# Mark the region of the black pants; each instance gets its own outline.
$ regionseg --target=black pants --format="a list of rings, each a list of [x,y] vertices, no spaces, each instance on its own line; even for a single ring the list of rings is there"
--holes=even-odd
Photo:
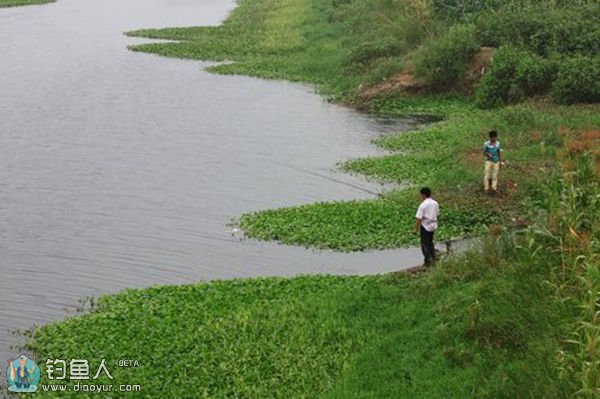
[[[420,228],[420,232],[421,248],[424,256],[424,260],[425,264],[432,264],[434,260],[435,253],[434,252],[434,241],[433,243],[434,232],[430,232],[426,230],[422,225]]]

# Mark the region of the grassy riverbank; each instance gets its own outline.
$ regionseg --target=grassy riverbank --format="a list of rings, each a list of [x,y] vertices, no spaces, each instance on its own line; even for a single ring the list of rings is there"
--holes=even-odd
[[[489,224],[523,225],[522,205],[539,178],[554,161],[554,152],[562,144],[561,131],[576,128],[591,128],[600,124],[598,106],[572,107],[553,105],[568,100],[599,101],[600,83],[592,78],[600,73],[597,43],[590,38],[600,37],[600,4],[584,1],[577,4],[522,0],[510,2],[457,2],[434,1],[428,2],[393,1],[267,0],[246,0],[218,27],[147,29],[132,32],[128,35],[174,40],[178,42],[135,45],[130,49],[168,56],[229,62],[208,68],[212,71],[315,83],[319,91],[333,100],[387,114],[433,114],[447,118],[426,128],[377,140],[375,144],[391,152],[389,156],[350,161],[340,168],[376,179],[401,183],[409,190],[393,192],[373,201],[324,203],[243,215],[239,223],[248,237],[292,244],[348,251],[394,247],[416,244],[411,231],[412,215],[418,203],[416,187],[430,185],[443,208],[439,240],[480,232]],[[499,199],[482,198],[482,145],[490,129],[498,130],[511,167],[503,170]],[[469,60],[481,46],[497,45],[499,62],[477,85],[470,81]],[[415,78],[410,90],[386,89],[386,83],[395,80],[399,69]],[[539,20],[543,18],[570,21],[561,28],[551,27]],[[476,107],[517,103],[499,110],[487,110]],[[528,41],[536,31],[539,43]],[[528,100],[524,93],[536,94],[537,98]],[[578,68],[580,61],[592,66]],[[521,24],[508,30],[517,20]]]
[[[311,204],[300,207],[261,211],[241,217],[241,226],[252,237],[308,246],[348,251],[401,246],[416,242],[410,232],[416,203],[414,187],[429,184],[444,207],[440,239],[476,232],[485,238],[481,248],[440,262],[433,271],[419,275],[398,274],[374,277],[339,277],[323,276],[243,280],[132,290],[103,298],[88,314],[39,328],[27,345],[42,358],[88,358],[95,367],[102,358],[108,359],[115,384],[141,384],[142,392],[117,395],[135,398],[260,397],[387,398],[531,398],[599,397],[600,391],[600,317],[600,268],[599,105],[565,104],[594,101],[596,94],[595,66],[598,5],[594,2],[520,1],[244,0],[222,26],[135,31],[131,35],[177,40],[181,42],[137,45],[133,50],[186,58],[234,62],[209,68],[214,71],[315,83],[323,94],[335,100],[388,114],[436,114],[446,119],[413,132],[382,137],[374,143],[391,152],[388,156],[353,160],[340,168],[376,179],[410,184],[409,189],[394,191],[368,201]],[[510,166],[502,170],[500,195],[487,198],[481,191],[481,145],[489,129],[499,130]],[[478,85],[471,85],[460,75],[481,45],[498,47],[499,54]],[[389,90],[366,93],[401,70],[419,80],[419,91]],[[140,368],[119,368],[113,363],[122,358],[138,359]],[[80,393],[37,393],[37,397],[99,397]],[[577,75],[573,85],[568,70]]]
[[[600,106],[565,107],[544,103],[532,103],[512,106],[493,111],[469,110],[447,115],[447,119],[416,131],[382,137],[375,141],[377,145],[391,152],[388,156],[354,160],[341,165],[344,170],[385,181],[411,184],[411,188],[386,193],[373,200],[314,204],[297,207],[263,211],[243,216],[240,223],[250,237],[320,248],[328,248],[346,251],[393,247],[416,244],[418,237],[412,234],[415,210],[419,200],[415,186],[430,185],[442,207],[438,240],[482,232],[490,225],[521,226],[528,223],[525,207],[527,198],[538,190],[542,177],[551,171],[556,161],[556,153],[569,129],[587,129],[600,125]],[[485,196],[482,187],[482,159],[480,146],[484,139],[483,132],[491,128],[500,132],[509,166],[503,169],[499,193],[496,197]],[[389,111],[403,111],[391,103],[386,103]]]
[[[50,3],[57,1],[55,0],[0,0],[0,8],[14,7],[21,6],[32,5],[36,5]]]
[[[566,398],[580,390],[580,397],[594,397],[599,380],[597,295],[600,291],[599,253],[600,241],[600,187],[589,158],[567,157],[556,171],[545,178],[544,186],[535,200],[536,223],[520,235],[497,229],[486,239],[483,248],[446,260],[430,273],[417,276],[402,273],[376,277],[342,277],[324,276],[239,280],[133,290],[102,298],[88,314],[39,328],[28,346],[42,358],[89,359],[94,368],[105,357],[114,380],[101,379],[94,383],[140,384],[142,393],[119,393],[118,398],[272,397],[373,398],[504,398],[527,397]],[[76,392],[53,394],[45,392],[35,397],[90,398],[104,395]],[[136,359],[141,365],[135,368],[116,367],[117,359]]]

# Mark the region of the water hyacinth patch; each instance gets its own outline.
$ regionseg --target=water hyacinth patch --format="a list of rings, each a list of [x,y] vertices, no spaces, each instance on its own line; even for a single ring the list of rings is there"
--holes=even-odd
[[[248,236],[263,240],[274,240],[286,244],[292,244],[321,249],[332,249],[340,251],[356,251],[394,248],[418,244],[418,236],[413,233],[415,206],[419,204],[413,199],[405,197],[394,198],[365,201],[336,202],[312,204],[296,207],[270,210],[243,215],[239,224]],[[443,209],[437,239],[444,240],[465,236],[481,230],[487,221],[485,216],[472,214],[453,209]]]

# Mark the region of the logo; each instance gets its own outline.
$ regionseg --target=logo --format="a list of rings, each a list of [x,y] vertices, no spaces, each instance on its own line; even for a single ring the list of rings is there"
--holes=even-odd
[[[8,361],[9,365],[7,369],[7,378],[10,392],[36,392],[38,388],[38,384],[40,380],[40,368],[36,363],[25,355],[21,355],[18,359],[11,359]]]

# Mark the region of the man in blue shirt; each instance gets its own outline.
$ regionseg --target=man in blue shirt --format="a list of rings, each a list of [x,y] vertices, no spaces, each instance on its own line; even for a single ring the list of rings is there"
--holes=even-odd
[[[494,193],[497,191],[498,174],[501,163],[502,165],[500,143],[497,139],[497,131],[489,131],[489,140],[484,143],[483,151],[485,158],[484,188],[484,189],[487,194],[490,190],[490,177],[491,179],[491,188]]]

